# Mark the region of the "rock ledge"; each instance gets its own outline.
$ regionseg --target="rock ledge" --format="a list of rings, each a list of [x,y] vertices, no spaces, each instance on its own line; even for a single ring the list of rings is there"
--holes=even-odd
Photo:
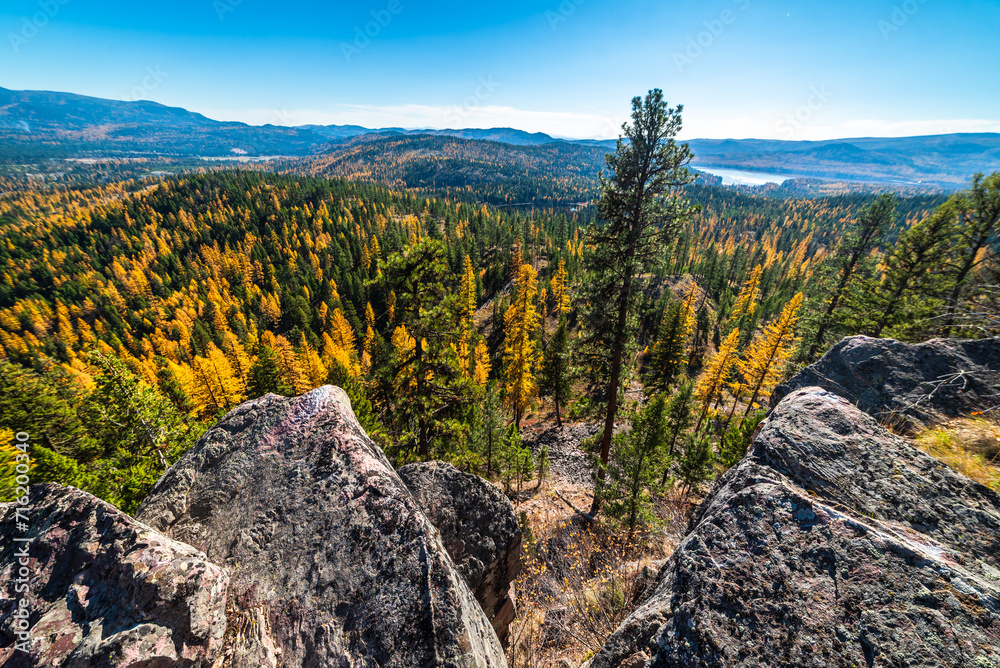
[[[1000,498],[996,493],[958,474],[889,433],[846,400],[814,386],[791,392],[763,423],[746,458],[724,476],[696,514],[692,530],[660,573],[654,591],[614,634],[592,663],[593,668],[717,666],[1000,666]]]

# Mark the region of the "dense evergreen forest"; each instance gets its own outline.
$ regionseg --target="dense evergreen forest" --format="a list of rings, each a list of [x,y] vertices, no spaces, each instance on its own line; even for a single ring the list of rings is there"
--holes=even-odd
[[[916,341],[940,335],[977,337],[997,335],[1000,174],[976,178],[965,191],[949,198],[852,195],[810,199],[783,199],[691,182],[683,148],[668,141],[670,116],[649,97],[634,113],[651,114],[666,125],[656,153],[637,155],[641,141],[620,146],[598,194],[563,180],[538,196],[551,204],[528,209],[496,208],[510,190],[504,178],[442,192],[436,174],[426,188],[403,188],[396,175],[405,165],[384,166],[392,185],[250,170],[226,170],[150,182],[122,181],[93,187],[6,186],[0,204],[0,468],[13,470],[18,456],[13,434],[27,430],[35,440],[32,480],[71,483],[132,511],[155,480],[220,416],[244,400],[270,392],[293,395],[330,382],[346,389],[362,424],[396,462],[440,458],[514,488],[545,472],[545,455],[524,448],[519,431],[525,419],[569,420],[625,417],[632,429],[613,435],[608,427],[593,446],[606,513],[634,530],[647,519],[650,500],[668,485],[691,492],[741,456],[773,388],[790,370],[817,357],[843,335],[864,334]],[[639,233],[616,222],[628,202],[628,160],[669,162],[671,176],[649,202],[652,226]],[[640,390],[644,399],[618,405],[628,389]],[[556,204],[589,200],[601,201],[578,210]],[[548,156],[528,167],[543,174]]]

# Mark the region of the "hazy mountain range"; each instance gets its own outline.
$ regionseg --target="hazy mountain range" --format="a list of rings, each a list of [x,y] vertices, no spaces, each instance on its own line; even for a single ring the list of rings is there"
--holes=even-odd
[[[600,154],[614,148],[614,140],[569,140],[507,128],[440,130],[392,128],[371,128],[349,125],[259,126],[213,120],[195,112],[147,101],[126,102],[58,92],[0,90],[0,164],[38,163],[47,159],[94,157],[99,158],[139,156],[184,157],[282,156],[297,157],[332,155],[335,163],[360,136],[374,135],[364,142],[368,151],[374,147],[412,151],[414,146],[407,142],[371,143],[380,136],[442,136],[522,147],[523,157],[509,147],[501,152],[516,162],[535,162],[545,156],[529,148],[551,146],[550,154],[579,160],[582,172],[595,174],[601,165]],[[896,138],[866,138],[819,141],[735,140],[698,139],[687,141],[695,155],[694,166],[758,171],[809,178],[883,184],[927,185],[951,189],[963,186],[974,172],[1000,170],[1000,134],[985,133]],[[419,147],[424,151],[443,148],[434,143]],[[485,146],[476,150],[479,154],[499,149]]]

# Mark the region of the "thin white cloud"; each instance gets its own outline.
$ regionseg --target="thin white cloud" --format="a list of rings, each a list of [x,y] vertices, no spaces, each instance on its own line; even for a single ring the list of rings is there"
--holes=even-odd
[[[214,119],[240,121],[254,125],[269,124],[291,126],[311,124],[324,125],[358,125],[371,128],[395,127],[440,129],[510,127],[530,132],[543,132],[557,137],[611,139],[616,138],[625,119],[593,113],[533,111],[493,105],[438,106],[409,104],[382,106],[344,104],[326,110],[304,109],[200,109],[202,113]],[[874,119],[839,120],[805,118],[799,119],[719,113],[699,116],[686,112],[682,138],[741,138],[811,140],[858,137],[895,137],[974,132],[1000,132],[1000,120],[980,119],[941,119],[894,121]]]

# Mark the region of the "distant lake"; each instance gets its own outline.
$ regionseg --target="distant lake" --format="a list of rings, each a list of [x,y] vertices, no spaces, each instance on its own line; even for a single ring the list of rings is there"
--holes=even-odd
[[[797,178],[801,178],[793,175],[780,175],[763,172],[741,170],[698,166],[693,164],[694,168],[702,172],[722,177],[722,181],[723,185],[748,185],[757,186],[772,183],[781,184],[790,179]]]

